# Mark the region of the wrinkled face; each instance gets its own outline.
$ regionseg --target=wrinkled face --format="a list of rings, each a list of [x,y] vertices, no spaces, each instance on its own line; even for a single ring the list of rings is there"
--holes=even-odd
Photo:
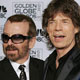
[[[33,47],[33,43],[34,45],[33,41],[29,40],[28,39],[24,40],[24,42],[16,44],[11,41],[11,39],[8,39],[10,40],[6,43],[3,43],[3,50],[5,54],[10,60],[14,61],[18,62],[17,61],[22,59],[26,59],[28,56],[29,55],[28,50]],[[28,36],[28,34],[27,34],[29,30],[29,23],[27,22],[12,22],[12,23],[9,21],[7,21],[4,27],[4,29],[3,33],[9,36],[10,37],[15,34],[20,34],[26,36]]]
[[[74,46],[75,42],[75,35],[78,31],[78,28],[74,27],[74,26],[71,19],[69,17],[65,16],[61,13],[58,13],[53,19],[49,19],[48,24],[47,30],[51,41],[52,43],[57,49],[61,49],[65,48],[69,47],[67,48]]]

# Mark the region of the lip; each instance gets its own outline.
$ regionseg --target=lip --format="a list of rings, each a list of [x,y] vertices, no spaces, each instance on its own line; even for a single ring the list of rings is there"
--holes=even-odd
[[[7,53],[12,53],[16,52],[16,50],[7,50]]]
[[[58,42],[63,41],[65,37],[64,35],[55,35],[54,38],[55,41]]]

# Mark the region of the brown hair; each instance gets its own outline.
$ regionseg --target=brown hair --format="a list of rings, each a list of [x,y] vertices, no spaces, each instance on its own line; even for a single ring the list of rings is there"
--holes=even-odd
[[[48,21],[49,19],[54,17],[56,14],[60,12],[60,13],[64,14],[64,15],[69,17],[69,19],[70,17],[75,27],[78,27],[80,29],[80,9],[78,4],[76,4],[78,3],[73,0],[52,0],[48,6],[44,11],[43,15],[42,24],[43,29],[46,31],[46,36],[48,40],[48,46],[50,44],[49,48],[52,49],[54,46],[51,42],[48,36],[48,34],[46,30],[46,28],[48,25]],[[75,35],[75,38],[77,46],[79,46],[80,48],[80,31]]]
[[[8,21],[9,20],[11,22],[23,22],[24,21],[29,22],[29,30],[28,35],[33,37],[36,36],[36,26],[33,20],[31,20],[33,19],[28,16],[21,14],[16,14],[11,16],[6,20]]]

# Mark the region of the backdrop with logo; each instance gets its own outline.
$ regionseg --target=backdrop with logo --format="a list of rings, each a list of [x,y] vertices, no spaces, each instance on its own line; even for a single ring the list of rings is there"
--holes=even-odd
[[[0,0],[0,36],[3,31],[4,25],[4,24],[7,18],[12,15],[15,14],[24,14],[30,16],[34,21],[37,27],[37,32],[36,30],[37,34],[36,39],[36,43],[33,49],[31,49],[30,54],[31,56],[44,60],[49,56],[52,51],[48,50],[46,43],[46,40],[44,36],[42,35],[44,35],[44,31],[42,29],[42,15],[44,10],[47,6],[51,0]],[[1,36],[0,38],[0,60],[2,60],[3,59],[5,55],[4,56],[2,45]],[[79,4],[80,4],[80,0],[76,0]]]

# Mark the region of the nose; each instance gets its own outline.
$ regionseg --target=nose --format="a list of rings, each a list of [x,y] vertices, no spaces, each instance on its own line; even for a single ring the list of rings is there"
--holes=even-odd
[[[62,26],[60,22],[56,22],[55,29],[57,31],[61,31],[62,30]]]
[[[13,43],[11,39],[10,38],[8,41],[8,45],[14,44]]]

